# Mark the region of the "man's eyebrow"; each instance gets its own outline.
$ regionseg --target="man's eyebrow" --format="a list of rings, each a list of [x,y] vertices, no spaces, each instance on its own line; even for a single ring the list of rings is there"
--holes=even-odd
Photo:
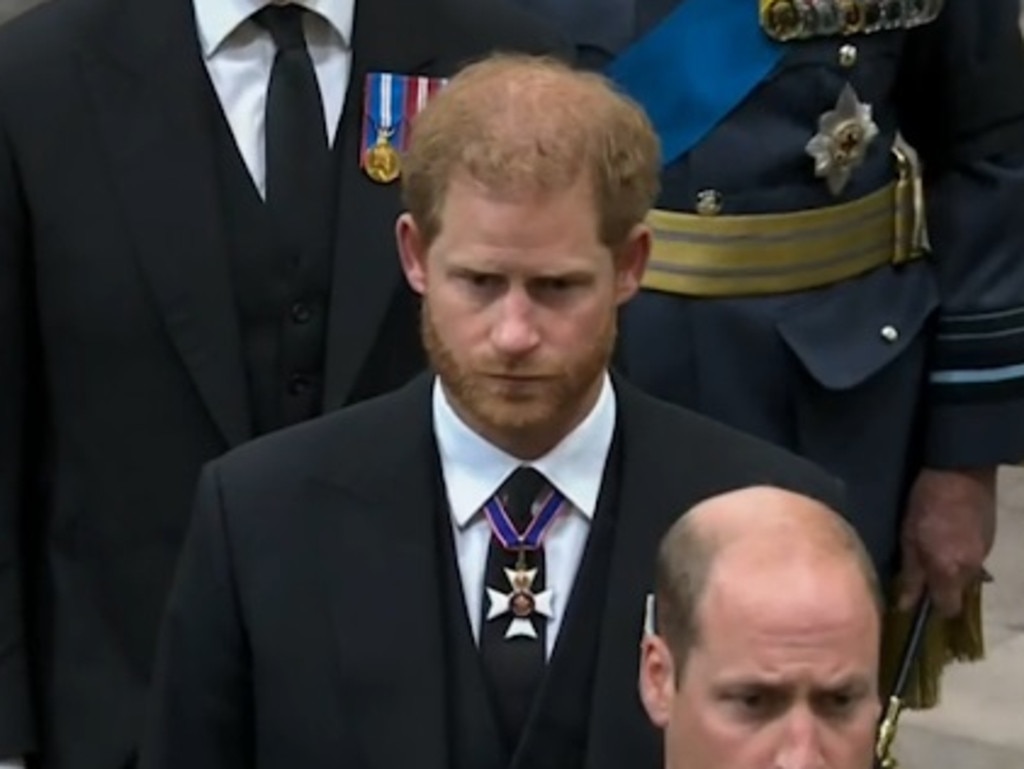
[[[795,688],[797,684],[775,675],[751,672],[734,674],[722,677],[712,685],[717,689],[737,689],[742,688],[780,691]],[[811,688],[812,693],[823,693],[848,692],[860,694],[870,689],[871,684],[868,677],[859,673],[852,673],[828,682],[815,684]]]
[[[840,692],[838,691],[860,694],[869,690],[871,685],[868,677],[862,674],[854,673],[825,684],[813,687],[815,692],[829,693]]]
[[[781,677],[754,673],[743,673],[721,677],[714,685],[716,689],[747,689],[756,688],[764,690],[782,690],[792,686]]]

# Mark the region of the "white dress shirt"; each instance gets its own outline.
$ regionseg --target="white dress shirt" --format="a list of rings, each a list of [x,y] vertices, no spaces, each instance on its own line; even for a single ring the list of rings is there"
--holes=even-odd
[[[265,105],[271,70],[276,50],[269,33],[249,17],[266,4],[266,0],[193,0],[198,36],[206,66],[241,155],[261,196],[265,196]],[[312,11],[304,17],[307,43],[315,69],[324,106],[325,126],[329,142],[333,143],[343,106],[351,69],[351,43],[355,0],[301,0],[301,4]],[[0,769],[24,769],[23,760],[0,761]]]
[[[547,454],[535,461],[523,463],[488,442],[470,429],[452,409],[439,382],[435,380],[433,395],[434,428],[451,515],[457,558],[467,613],[475,642],[479,642],[486,564],[491,531],[482,508],[515,469],[524,464],[534,467],[566,498],[568,505],[551,526],[544,539],[546,588],[553,592],[552,616],[547,620],[546,655],[550,656],[562,622],[593,519],[616,421],[616,400],[610,380],[606,374],[600,395],[591,412],[572,433]],[[509,585],[491,586],[507,592]]]
[[[265,196],[265,105],[271,70],[276,50],[269,33],[249,17],[269,3],[265,0],[193,0],[197,29],[205,64],[242,157],[261,196]],[[343,107],[351,70],[351,44],[355,0],[301,0],[300,4],[313,12],[305,15],[304,23],[308,48],[314,65],[324,107],[325,125],[329,142],[333,143]]]

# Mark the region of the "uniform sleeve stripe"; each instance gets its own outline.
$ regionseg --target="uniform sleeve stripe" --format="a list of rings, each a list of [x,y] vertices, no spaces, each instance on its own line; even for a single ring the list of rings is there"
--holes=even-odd
[[[1024,326],[1019,327],[989,331],[966,332],[952,333],[941,332],[937,334],[937,338],[943,341],[952,342],[960,341],[992,339],[1024,334]]]
[[[1024,323],[1024,307],[1016,307],[1014,308],[984,312],[968,313],[953,313],[944,315],[942,319],[952,321],[963,321],[984,320],[999,319],[1020,318]]]
[[[1010,333],[1024,329],[1024,308],[1016,308],[1007,310],[970,314],[946,315],[939,318],[938,329],[939,335],[950,337],[958,335],[979,334],[985,335],[1006,332]]]
[[[932,384],[951,385],[974,384],[983,384],[1008,381],[1018,379],[1024,379],[1024,363],[1015,365],[995,368],[979,369],[964,369],[938,370],[930,373],[929,379]]]

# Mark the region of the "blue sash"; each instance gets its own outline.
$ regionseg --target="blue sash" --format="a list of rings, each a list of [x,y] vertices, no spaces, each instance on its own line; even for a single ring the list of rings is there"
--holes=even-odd
[[[770,39],[760,28],[757,0],[683,0],[667,17],[624,50],[606,69],[605,74],[645,109],[661,141],[663,165],[667,165],[686,153],[704,137],[768,75],[785,52],[785,46]]]

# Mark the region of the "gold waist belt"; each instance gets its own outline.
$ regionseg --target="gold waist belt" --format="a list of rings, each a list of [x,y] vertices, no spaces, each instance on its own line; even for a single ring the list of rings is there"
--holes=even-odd
[[[917,178],[901,174],[900,180],[857,200],[820,209],[776,214],[728,216],[706,216],[660,210],[651,211],[646,220],[653,230],[653,250],[642,284],[645,288],[692,296],[735,296],[777,294],[819,287],[848,279],[886,264],[899,264],[922,255],[921,191]]]

